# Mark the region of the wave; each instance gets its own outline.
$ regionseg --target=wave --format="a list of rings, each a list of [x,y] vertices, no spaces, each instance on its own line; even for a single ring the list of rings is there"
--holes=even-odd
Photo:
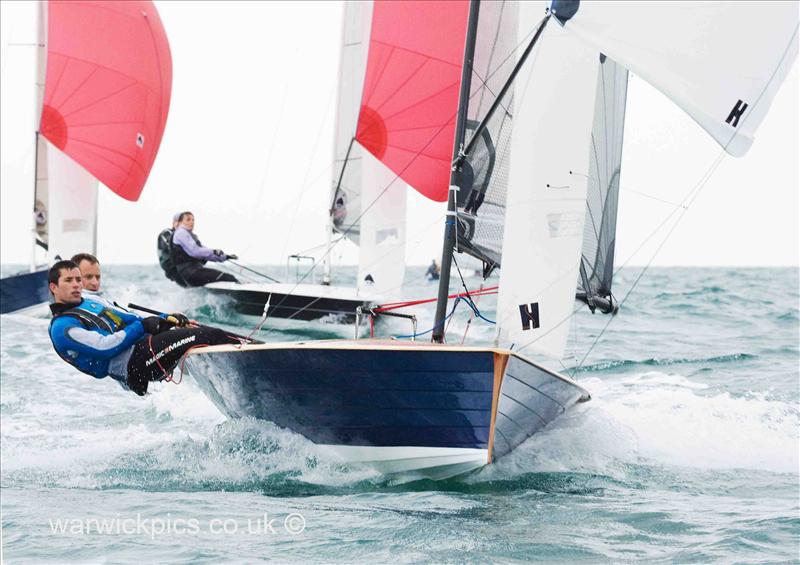
[[[513,472],[524,469],[542,471],[578,471],[614,475],[625,474],[629,465],[663,465],[704,469],[751,469],[781,473],[797,473],[799,463],[797,449],[800,412],[795,402],[769,398],[766,394],[735,396],[727,392],[715,393],[711,387],[682,376],[655,371],[614,379],[587,379],[580,383],[592,392],[593,399],[557,420],[544,433],[534,436],[509,456],[509,462],[498,462]]]
[[[652,358],[641,360],[616,360],[598,363],[594,364],[584,365],[577,370],[578,373],[587,372],[598,372],[607,371],[620,368],[625,368],[643,366],[664,366],[688,364],[705,364],[737,362],[756,359],[760,356],[747,353],[733,353],[716,356],[700,358]]]

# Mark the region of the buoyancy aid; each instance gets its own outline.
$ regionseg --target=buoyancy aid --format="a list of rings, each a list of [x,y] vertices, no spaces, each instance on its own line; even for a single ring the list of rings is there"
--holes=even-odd
[[[159,263],[167,278],[174,281],[178,281],[178,274],[173,251],[173,243],[172,239],[175,230],[172,228],[168,228],[160,232],[157,239],[157,250]]]
[[[115,357],[133,346],[145,333],[138,316],[130,312],[109,307],[97,301],[84,297],[80,304],[73,306],[62,304],[51,304],[53,315],[50,325],[49,334],[54,348],[62,359],[84,373],[97,378],[102,378],[108,375],[109,362]],[[95,340],[79,340],[69,334],[69,329],[80,327],[98,334]],[[104,340],[101,338],[123,332],[117,340]]]
[[[195,258],[191,256],[178,244],[174,244],[174,237],[175,233],[173,231],[171,245],[172,255],[172,259],[178,271],[190,265],[203,265],[207,262],[204,260]],[[199,239],[192,231],[186,230],[198,246],[203,247]]]

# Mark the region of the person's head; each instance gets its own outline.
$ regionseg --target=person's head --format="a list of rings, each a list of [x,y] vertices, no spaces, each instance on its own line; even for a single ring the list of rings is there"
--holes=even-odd
[[[81,273],[82,283],[83,288],[90,291],[96,292],[100,290],[101,274],[99,261],[94,255],[87,253],[79,253],[72,257],[71,261],[77,265]]]
[[[193,230],[195,220],[192,212],[186,211],[178,214],[178,225],[185,228],[189,230]]]
[[[56,303],[75,305],[79,304],[82,300],[81,295],[82,286],[80,270],[74,262],[69,260],[63,260],[55,263],[50,269],[48,275],[49,289]]]

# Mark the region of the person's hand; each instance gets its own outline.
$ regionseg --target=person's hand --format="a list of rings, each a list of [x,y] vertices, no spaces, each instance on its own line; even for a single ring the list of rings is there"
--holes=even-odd
[[[174,323],[174,325],[180,328],[186,327],[190,325],[190,321],[187,316],[181,313],[172,313],[167,316],[167,321]]]
[[[145,332],[152,335],[156,335],[172,328],[176,324],[158,316],[151,316],[143,319],[141,322]]]
[[[225,255],[224,252],[220,249],[214,249],[213,252],[214,255],[220,257]]]
[[[238,259],[238,255],[234,254],[227,254],[227,259],[230,260],[236,260]]]

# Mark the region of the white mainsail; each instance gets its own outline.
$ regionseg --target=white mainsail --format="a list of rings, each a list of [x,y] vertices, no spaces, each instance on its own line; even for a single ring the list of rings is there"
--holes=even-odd
[[[729,153],[735,156],[744,156],[752,143],[755,132],[768,111],[772,101],[797,55],[798,47],[798,1],[724,2],[617,2],[581,2],[573,16],[570,12],[577,3],[554,2],[553,9],[567,31],[649,82],[681,107]]]
[[[51,261],[57,256],[67,259],[77,253],[86,252],[96,254],[97,205],[98,181],[82,167],[53,146],[42,135],[37,135],[34,207],[35,237],[48,246],[48,257]],[[35,117],[37,131],[44,97],[47,52],[47,2],[40,2],[37,11],[37,55]]]
[[[515,100],[516,110],[511,150],[512,156],[510,172],[497,317],[499,343],[505,346],[530,344],[530,349],[560,359],[565,348],[574,301],[583,233],[587,185],[586,173],[589,169],[589,145],[594,113],[599,54],[575,38],[563,33],[557,26],[548,26],[516,81]],[[540,3],[522,3],[520,7],[520,36],[526,36],[544,13]]]
[[[373,294],[384,294],[394,292],[402,285],[405,267],[406,184],[358,144],[354,139],[363,87],[368,51],[372,11],[372,2],[346,2],[345,6],[334,146],[334,164],[331,195],[331,227],[328,233],[339,232],[360,246],[358,281],[358,289]]]
[[[47,146],[48,196],[49,207],[48,228],[49,255],[53,259],[57,254],[66,259],[80,252],[96,253],[97,205],[98,181],[84,169],[63,153],[45,142]]]

